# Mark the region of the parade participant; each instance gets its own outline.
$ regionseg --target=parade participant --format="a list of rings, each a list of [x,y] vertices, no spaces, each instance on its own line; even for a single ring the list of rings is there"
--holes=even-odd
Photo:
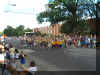
[[[68,47],[71,47],[72,45],[72,37],[70,36],[68,36]]]
[[[92,47],[91,46],[91,39],[88,35],[88,48]]]
[[[83,38],[86,38],[84,39],[85,43],[85,47],[88,47],[89,41],[89,39],[87,35]]]
[[[96,48],[96,35],[94,35],[92,41],[93,39],[93,48]]]
[[[20,62],[24,68],[24,64],[26,63],[25,60],[25,56],[23,51],[21,51],[20,58]]]
[[[62,48],[62,41],[60,40],[56,42],[58,43],[57,44],[59,48]]]
[[[52,43],[52,48],[56,48],[56,41],[53,40]]]
[[[51,42],[52,41],[48,41],[48,48],[51,48],[52,47]]]
[[[78,48],[81,48],[81,42],[79,38],[77,42],[78,42]]]
[[[64,40],[62,40],[61,43],[61,48],[64,48],[65,46]]]

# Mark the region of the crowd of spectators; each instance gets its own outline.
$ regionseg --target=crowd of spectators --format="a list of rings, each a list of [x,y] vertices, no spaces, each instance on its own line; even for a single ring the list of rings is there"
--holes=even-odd
[[[30,48],[96,48],[96,34],[87,34],[83,35],[75,34],[67,34],[69,35],[57,36],[51,36],[53,37],[45,36],[38,36],[24,37],[20,37],[19,40],[21,41],[21,45],[25,45]],[[4,57],[4,61],[1,61],[0,59],[0,63],[2,68],[2,75],[10,75],[10,74],[12,75],[33,75],[36,70],[37,72],[37,68],[36,65],[34,61],[30,61],[29,68],[26,68],[25,65],[26,64],[25,55],[23,51],[20,51],[12,46],[14,45],[10,43],[8,44],[3,43],[5,42],[0,42],[0,47],[3,47],[1,48],[0,49],[0,55],[3,55]],[[11,73],[9,74],[5,74],[7,73]]]
[[[31,60],[28,68],[24,66],[26,65],[24,64],[27,64],[25,59],[25,55],[23,51],[18,51],[20,50],[16,49],[11,45],[8,45],[11,47],[7,47],[5,44],[5,46],[2,44],[0,44],[1,47],[2,45],[2,48],[0,48],[0,55],[3,55],[4,56],[4,60],[2,61],[0,61],[0,65],[2,66],[0,66],[2,69],[2,75],[32,75],[36,72],[34,71],[37,71],[37,68],[35,63],[32,59],[32,62]]]
[[[33,48],[96,48],[96,34],[87,34],[83,35],[75,34],[74,35],[70,34],[68,35],[58,36],[54,37],[56,36],[53,37],[45,36],[44,37],[40,36],[26,37],[21,38],[22,44],[27,44],[28,47]]]

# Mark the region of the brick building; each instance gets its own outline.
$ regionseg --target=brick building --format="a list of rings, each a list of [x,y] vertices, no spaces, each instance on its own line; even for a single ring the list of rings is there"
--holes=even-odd
[[[38,32],[38,28],[34,28],[33,31],[34,32]]]
[[[59,35],[60,33],[61,24],[56,24],[52,26],[51,25],[51,30],[53,35]]]
[[[34,28],[33,32],[34,31],[35,32],[40,31],[42,33],[48,34],[59,35],[60,33],[61,24],[54,24],[56,25],[46,26],[47,27]]]

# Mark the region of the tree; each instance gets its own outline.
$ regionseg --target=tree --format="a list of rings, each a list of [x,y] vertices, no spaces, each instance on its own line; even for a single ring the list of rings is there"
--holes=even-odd
[[[23,31],[25,32],[33,32],[33,30],[29,28],[28,28]]]
[[[25,26],[21,25],[16,28],[17,34],[17,36],[21,36],[24,35],[24,27]]]
[[[39,22],[40,23],[45,22],[43,21],[47,21],[51,22],[51,25],[56,23],[63,22],[63,27],[61,27],[62,31],[66,32],[68,31],[69,33],[71,29],[71,32],[74,32],[78,30],[78,28],[83,27],[81,28],[86,30],[85,25],[86,25],[88,24],[82,25],[81,23],[85,24],[84,23],[83,21],[82,23],[82,19],[84,16],[88,16],[88,14],[91,18],[95,17],[96,11],[95,5],[93,1],[94,0],[88,0],[86,3],[86,0],[55,0],[51,3],[48,3],[48,10],[43,12],[38,15],[37,19]],[[70,28],[67,28],[68,27]]]
[[[24,26],[23,25],[17,26],[19,27],[14,28],[8,25],[7,28],[4,29],[4,34],[6,34],[8,36],[20,36],[24,35]]]
[[[0,32],[0,35],[4,34],[2,33],[4,32]]]
[[[97,38],[97,42],[99,41],[100,43],[100,28],[99,30],[100,26],[100,0],[98,0],[97,4],[96,5],[96,10],[97,8],[96,15],[96,25],[97,31],[96,29]],[[97,44],[97,45],[98,45],[99,44]]]
[[[8,36],[13,36],[14,34],[14,28],[8,25],[6,29],[4,29],[4,34],[6,34]]]

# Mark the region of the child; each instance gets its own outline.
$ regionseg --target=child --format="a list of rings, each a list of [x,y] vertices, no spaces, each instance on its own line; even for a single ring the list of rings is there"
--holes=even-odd
[[[25,60],[24,56],[25,56],[23,51],[21,51],[20,58],[20,62],[23,66],[24,67],[25,62],[26,64]]]
[[[15,49],[15,55],[16,55],[15,59],[18,60],[19,58],[19,54],[20,56],[18,49]]]

